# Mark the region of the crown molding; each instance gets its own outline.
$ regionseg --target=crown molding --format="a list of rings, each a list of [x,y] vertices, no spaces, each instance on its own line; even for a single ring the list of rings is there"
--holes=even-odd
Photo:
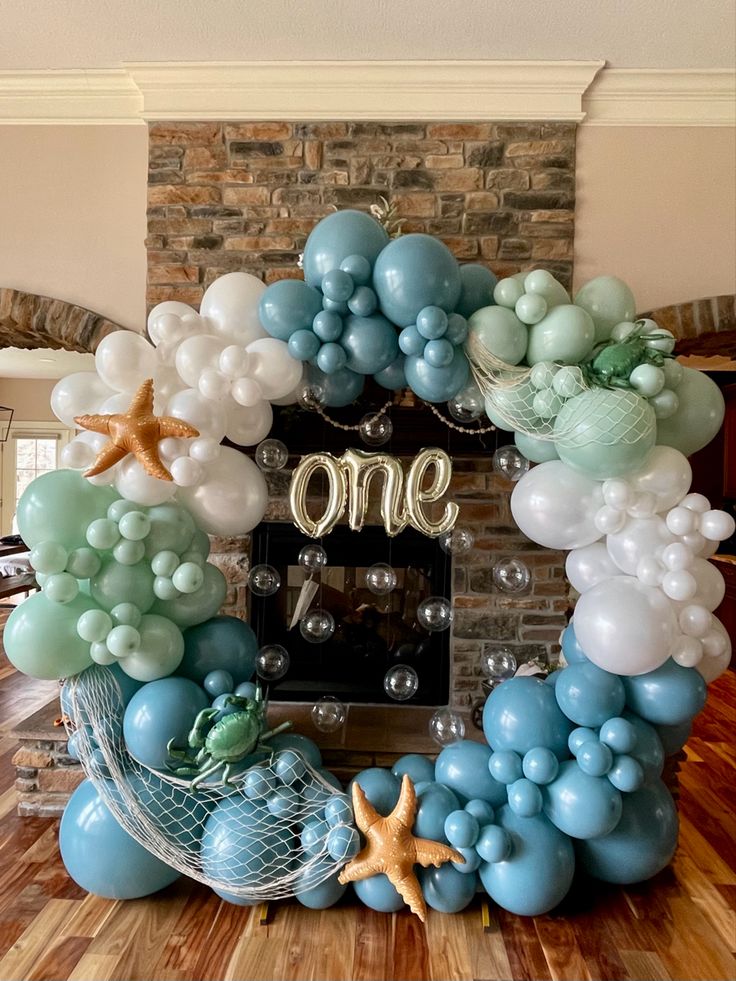
[[[333,62],[181,63],[131,63],[113,70],[0,72],[0,124],[142,124],[150,120],[360,120],[555,120],[607,126],[732,126],[736,124],[736,73],[730,70],[604,69],[604,62],[467,61]]]

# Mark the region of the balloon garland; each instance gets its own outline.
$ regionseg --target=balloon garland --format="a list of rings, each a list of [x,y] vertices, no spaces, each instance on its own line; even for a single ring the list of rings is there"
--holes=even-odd
[[[43,591],[16,608],[5,628],[5,648],[13,664],[33,677],[65,679],[61,704],[70,721],[70,752],[80,757],[88,778],[70,799],[59,831],[62,856],[73,879],[92,892],[130,899],[162,889],[182,872],[204,881],[229,902],[244,904],[290,895],[314,909],[333,905],[351,880],[357,897],[376,910],[460,911],[482,886],[495,902],[520,915],[543,914],[565,897],[577,865],[603,881],[632,882],[653,876],[670,861],[677,842],[677,810],[661,778],[665,755],[681,749],[711,681],[729,664],[731,640],[713,613],[723,596],[723,579],[707,558],[734,532],[734,519],[691,491],[688,456],[714,437],[723,419],[723,397],[710,379],[673,359],[674,337],[651,321],[635,319],[635,298],[620,279],[598,276],[572,297],[542,269],[500,280],[479,264],[460,266],[442,243],[422,233],[392,237],[397,223],[346,210],[321,220],[309,236],[303,258],[304,278],[265,285],[245,273],[230,273],[209,286],[198,312],[176,301],[159,304],[149,315],[149,338],[121,331],[101,341],[94,371],[62,378],[51,396],[59,420],[84,427],[63,452],[67,468],[35,479],[18,504],[18,522]],[[512,434],[517,448],[498,465],[516,479],[510,507],[521,532],[544,547],[568,551],[565,572],[581,598],[562,638],[563,666],[545,679],[523,675],[502,651],[486,659],[496,682],[481,713],[485,744],[463,739],[462,721],[448,709],[436,713],[431,730],[443,749],[435,762],[410,753],[386,769],[365,769],[344,792],[311,739],[268,728],[263,694],[251,676],[274,680],[288,671],[288,653],[274,644],[260,649],[247,623],[219,615],[226,580],[208,560],[208,534],[245,534],[261,521],[268,497],[262,470],[285,465],[287,448],[269,439],[273,403],[335,408],[355,401],[369,376],[391,392],[405,387],[461,423],[481,418]],[[347,504],[351,528],[361,529],[371,473],[385,474],[384,519],[389,536],[410,522],[458,554],[473,546],[451,503],[437,524],[421,508],[446,492],[451,463],[440,451],[422,450],[406,481],[397,460],[348,448],[339,462],[327,453],[305,458],[295,472],[291,496],[294,519],[308,536],[325,535]],[[304,507],[309,474],[321,466],[333,478],[326,514],[317,522]],[[428,630],[447,629],[453,614],[445,597],[424,601],[417,617]],[[332,635],[334,620],[325,611],[307,610],[300,629],[311,641]],[[331,732],[345,721],[344,708],[324,698],[312,711],[318,729]],[[251,589],[265,596],[279,588],[278,573],[265,564],[250,571]],[[528,569],[494,567],[494,581],[507,590],[527,583]],[[394,698],[412,697],[418,680],[408,672],[384,682]],[[396,585],[392,569],[374,566],[368,586],[381,596]],[[309,545],[298,560],[310,575],[328,561],[321,546]],[[379,444],[391,425],[372,420],[365,433]],[[221,440],[257,448],[259,466]],[[436,468],[432,487],[425,489],[420,476],[429,464]]]

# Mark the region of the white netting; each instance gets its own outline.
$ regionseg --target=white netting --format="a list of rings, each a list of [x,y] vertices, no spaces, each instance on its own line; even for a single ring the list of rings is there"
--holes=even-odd
[[[93,666],[65,683],[64,704],[76,737],[78,754],[85,772],[123,828],[158,858],[181,872],[239,900],[255,902],[288,897],[315,887],[344,865],[357,839],[348,800],[300,757],[298,779],[275,770],[277,755],[233,777],[231,784],[210,781],[190,790],[190,780],[150,769],[130,756],[123,741],[123,705],[117,681],[107,667]],[[243,791],[243,781],[256,769],[264,795],[248,798]],[[325,820],[325,804],[333,798],[341,798],[329,824]]]

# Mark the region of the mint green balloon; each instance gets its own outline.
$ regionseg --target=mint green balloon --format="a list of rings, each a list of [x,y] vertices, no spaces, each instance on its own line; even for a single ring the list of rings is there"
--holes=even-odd
[[[126,565],[134,565],[143,559],[145,554],[145,546],[142,540],[130,540],[123,538],[113,547],[113,557],[120,563]]]
[[[674,392],[680,401],[677,409],[672,415],[657,420],[657,444],[670,446],[688,456],[707,445],[717,434],[723,422],[725,411],[724,397],[716,384],[703,372],[684,366],[682,377]]]
[[[150,529],[145,540],[146,556],[149,560],[159,552],[165,550],[170,550],[180,554],[190,548],[197,529],[194,520],[186,509],[176,503],[167,503],[152,507],[148,511],[148,517],[150,521]]]
[[[575,304],[588,312],[595,325],[595,343],[610,339],[612,328],[620,323],[634,320],[636,311],[636,303],[632,292],[626,283],[614,276],[599,276],[588,282],[579,290],[574,299]]]
[[[469,334],[475,337],[488,352],[507,364],[516,365],[523,359],[527,348],[527,328],[513,311],[503,306],[489,306],[479,309],[469,318],[468,325]]]
[[[77,622],[82,614],[89,610],[96,609],[96,604],[88,597],[81,594],[67,604],[53,603],[42,592],[31,596],[14,609],[5,626],[3,640],[6,653],[12,664],[20,671],[35,678],[47,680],[56,680],[72,676],[87,668],[92,663],[89,652],[89,643],[81,639],[77,632]]]
[[[73,549],[87,544],[85,534],[89,523],[99,517],[105,517],[108,507],[117,497],[117,493],[109,487],[96,487],[74,470],[51,471],[36,478],[23,493],[17,505],[17,516],[19,532],[26,543],[31,548],[44,541],[56,542],[68,549]]]
[[[655,443],[656,419],[653,410],[646,399],[629,390],[594,388],[574,397],[565,403],[558,415],[554,427],[555,443],[560,459],[570,467],[594,479],[602,480],[626,475],[641,468]]]
[[[171,578],[167,576],[156,576],[154,580],[153,589],[155,596],[159,599],[165,601],[173,600],[179,597],[181,593],[175,586]]]
[[[73,600],[79,592],[79,583],[75,577],[65,572],[61,572],[49,576],[46,580],[43,587],[44,594],[53,602],[58,603],[67,604]]]
[[[65,571],[68,559],[68,553],[64,547],[53,541],[44,541],[39,543],[31,549],[29,556],[30,563],[34,570],[45,575],[51,575]]]
[[[199,553],[202,557],[206,559],[210,553],[210,549],[211,547],[209,537],[203,530],[197,528],[189,548],[190,549]]]
[[[559,457],[553,440],[545,440],[530,436],[520,432],[516,432],[514,436],[515,443],[520,452],[529,460],[534,463],[540,463],[558,459]]]
[[[154,555],[151,561],[151,568],[155,575],[159,577],[171,577],[178,567],[180,563],[180,559],[176,552],[169,550],[165,550]]]
[[[151,614],[158,614],[169,619],[179,627],[184,628],[197,624],[209,619],[216,614],[224,602],[228,584],[219,569],[208,563],[205,567],[203,584],[197,592],[180,596],[171,600],[156,600],[151,610]]]
[[[494,389],[491,395],[485,398],[485,411],[489,418],[497,427],[506,431],[513,431],[517,429],[536,429],[543,425],[543,421],[533,413],[532,405],[536,390],[529,379],[518,384],[507,387],[500,386]]]
[[[110,612],[110,616],[115,625],[128,625],[137,628],[141,622],[142,614],[139,608],[132,603],[126,602],[116,605]]]
[[[141,541],[149,534],[151,526],[150,520],[144,512],[140,511],[130,511],[123,515],[119,521],[119,530],[123,538],[133,541]]]
[[[96,643],[103,642],[110,631],[113,627],[113,622],[111,616],[103,610],[95,608],[83,613],[79,618],[76,625],[77,632],[80,638],[90,643]]]
[[[116,522],[120,521],[124,515],[134,511],[140,511],[140,505],[134,503],[125,499],[118,499],[109,506],[107,512],[107,517]]]
[[[99,518],[92,521],[89,525],[86,532],[86,539],[90,546],[101,551],[112,549],[119,540],[120,536],[117,524],[112,520],[108,518]]]
[[[78,579],[87,579],[94,575],[99,571],[101,564],[101,560],[97,553],[90,547],[81,547],[70,551],[66,566],[66,571],[72,574]]]
[[[127,657],[139,648],[141,641],[141,636],[137,629],[128,625],[120,625],[113,627],[106,638],[106,645],[109,651],[114,657],[119,658]]]
[[[173,574],[172,580],[173,584],[179,592],[186,594],[191,594],[196,592],[203,585],[204,579],[204,573],[203,568],[192,562],[185,562],[180,565]]]
[[[139,644],[134,651],[120,660],[120,667],[129,677],[142,682],[154,681],[172,674],[178,667],[183,657],[185,644],[181,631],[172,621],[162,616],[150,614],[143,616],[139,628]]]
[[[147,562],[142,561],[134,565],[122,565],[112,557],[108,557],[103,560],[101,568],[97,574],[90,579],[91,595],[103,609],[109,611],[122,602],[134,603],[144,614],[150,609],[155,599],[153,588],[154,576]]]
[[[576,364],[582,361],[592,352],[595,340],[595,326],[589,314],[583,309],[572,304],[561,304],[550,309],[543,319],[528,328],[528,343],[526,360],[529,365],[534,365],[540,362],[555,361],[565,364]]]

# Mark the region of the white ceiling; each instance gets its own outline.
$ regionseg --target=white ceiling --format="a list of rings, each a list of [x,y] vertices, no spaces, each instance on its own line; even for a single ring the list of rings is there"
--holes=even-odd
[[[87,353],[80,353],[61,350],[40,349],[24,350],[10,347],[0,350],[0,378],[58,379],[74,372],[94,370],[94,355]]]
[[[571,60],[604,59],[614,68],[732,68],[736,62],[736,4],[731,0],[208,0],[28,0],[24,3],[0,1],[2,28],[0,35],[0,71],[59,69],[114,68],[131,61],[212,61],[485,59],[490,60]]]

